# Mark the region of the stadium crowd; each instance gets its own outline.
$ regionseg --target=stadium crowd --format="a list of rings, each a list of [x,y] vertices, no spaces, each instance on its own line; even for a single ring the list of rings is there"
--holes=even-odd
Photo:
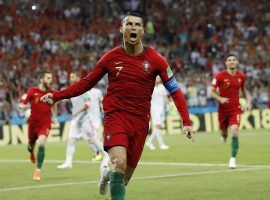
[[[118,30],[123,16],[127,11],[136,11],[142,14],[145,20],[145,42],[151,45],[167,58],[175,74],[188,101],[189,107],[194,107],[214,105],[215,103],[210,96],[210,88],[212,77],[224,67],[223,56],[230,51],[238,55],[241,63],[240,67],[247,75],[247,87],[252,97],[253,108],[261,108],[270,107],[270,57],[268,53],[270,49],[270,5],[267,0],[221,0],[205,0],[201,1],[189,0],[157,0],[153,1],[147,0],[66,0],[50,1],[16,0],[12,1],[0,0],[0,120],[4,123],[8,123],[11,118],[24,116],[18,109],[18,103],[23,93],[30,87],[38,84],[36,73],[45,68],[50,69],[54,77],[54,88],[58,90],[67,86],[69,73],[74,70],[79,70],[85,75],[89,72],[103,53],[115,46],[120,45],[121,37]],[[60,102],[59,107],[59,114],[65,114],[70,113],[66,102]],[[99,85],[104,91],[107,81],[105,77]]]

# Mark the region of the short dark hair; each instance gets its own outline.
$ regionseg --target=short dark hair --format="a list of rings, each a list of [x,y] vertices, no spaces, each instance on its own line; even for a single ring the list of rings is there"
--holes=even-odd
[[[142,22],[143,25],[144,23],[144,21],[142,15],[138,14],[140,13],[134,12],[127,12],[125,16],[122,20],[122,26],[123,24],[123,20],[128,16],[133,16],[141,18]]]
[[[138,13],[136,12],[127,12],[126,16],[133,16],[141,18],[143,17]]]
[[[38,73],[38,78],[40,79],[45,77],[45,74],[52,74],[49,70],[45,69],[47,70],[43,70]]]
[[[238,61],[238,56],[237,58],[236,54],[232,53],[229,53],[225,55],[224,60],[226,62],[228,58],[232,56],[236,58]]]

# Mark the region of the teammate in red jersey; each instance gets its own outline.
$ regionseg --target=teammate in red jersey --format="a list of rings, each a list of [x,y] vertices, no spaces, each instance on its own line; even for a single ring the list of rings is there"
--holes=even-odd
[[[36,159],[35,156],[34,151],[36,140],[38,144],[37,161],[36,169],[34,171],[33,181],[40,181],[40,175],[41,169],[45,155],[45,149],[46,139],[49,133],[51,126],[51,122],[52,106],[40,101],[40,97],[44,95],[49,92],[54,92],[50,89],[52,84],[52,75],[49,71],[45,71],[39,74],[41,75],[39,77],[40,83],[38,87],[34,87],[30,89],[22,96],[20,105],[19,106],[20,109],[26,109],[26,104],[30,101],[31,114],[29,119],[28,130],[28,150],[30,153],[30,159],[32,163],[36,163]],[[54,110],[54,116],[56,116],[56,108]],[[55,108],[56,103],[54,107]]]
[[[225,58],[226,69],[218,73],[212,81],[212,85],[211,96],[218,100],[218,117],[221,133],[223,143],[226,141],[228,134],[228,127],[232,135],[231,152],[231,157],[229,163],[229,168],[236,168],[236,157],[238,150],[239,144],[238,135],[238,131],[240,123],[241,112],[242,112],[240,103],[239,102],[239,91],[241,90],[245,99],[247,103],[245,109],[250,111],[250,102],[249,98],[248,93],[245,87],[245,83],[246,77],[244,73],[238,70],[238,66],[239,62],[237,57],[233,54],[228,54]],[[219,91],[217,93],[217,87]]]
[[[170,93],[181,116],[183,124],[183,129],[188,138],[194,140],[194,133],[191,124],[185,100],[176,80],[173,75],[168,63],[165,58],[149,46],[144,46],[142,42],[142,37],[144,34],[143,21],[141,17],[137,14],[132,13],[127,15],[122,21],[122,25],[120,31],[123,36],[123,45],[115,48],[106,53],[98,62],[92,72],[75,84],[59,92],[50,93],[42,97],[43,101],[51,104],[62,99],[70,98],[84,93],[92,88],[108,72],[109,83],[106,96],[103,101],[104,115],[104,146],[110,157],[114,168],[110,171],[106,165],[101,164],[101,179],[99,185],[99,194],[106,194],[109,180],[110,182],[110,192],[112,200],[121,200],[125,198],[125,185],[127,185],[134,171],[141,156],[148,131],[151,96],[155,85],[156,75],[160,76],[165,86]]]

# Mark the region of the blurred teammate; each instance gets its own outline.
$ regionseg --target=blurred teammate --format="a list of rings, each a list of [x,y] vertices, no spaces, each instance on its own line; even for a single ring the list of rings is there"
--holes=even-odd
[[[98,120],[96,114],[101,114],[96,110],[100,109],[99,100],[103,95],[96,89],[94,88],[77,97],[71,98],[72,106],[72,115],[73,117],[70,125],[68,139],[66,153],[66,161],[61,165],[57,166],[58,169],[63,169],[72,168],[72,162],[75,151],[75,144],[76,140],[82,138],[86,140],[89,146],[93,151],[94,155],[93,160],[94,161],[102,160],[102,154],[108,154],[103,150],[103,146],[101,142],[98,138],[98,129],[100,124],[100,120]],[[70,75],[70,85],[74,84],[80,80],[80,73],[76,72],[72,72]],[[109,159],[108,156],[105,155],[105,159]]]
[[[151,114],[152,132],[146,143],[146,145],[149,149],[154,150],[156,149],[153,143],[154,139],[156,138],[158,142],[159,146],[159,148],[163,150],[167,150],[169,147],[164,142],[163,137],[161,132],[162,128],[165,118],[165,106],[169,103],[169,99],[168,99],[166,90],[165,89],[159,76],[157,76],[156,83],[152,96],[150,114]]]
[[[107,73],[109,81],[108,85],[107,94],[103,101],[103,107],[105,116],[104,121],[104,146],[110,157],[113,165],[113,169],[109,171],[107,166],[102,163],[101,168],[101,177],[99,185],[99,190],[100,194],[106,194],[108,183],[110,180],[110,194],[112,200],[123,200],[125,197],[125,185],[127,185],[137,165],[142,153],[149,126],[150,102],[155,83],[156,76],[159,75],[171,95],[182,118],[184,126],[184,132],[188,138],[193,139],[193,131],[187,109],[185,100],[183,96],[176,80],[173,76],[172,72],[166,59],[149,46],[144,46],[142,42],[142,36],[144,35],[143,20],[138,14],[128,14],[122,21],[120,31],[123,36],[123,45],[115,48],[103,55],[96,65],[92,72],[75,84],[64,90],[46,95],[42,97],[43,101],[51,104],[60,100],[77,96],[89,90]]]
[[[44,95],[49,92],[52,92],[51,88],[52,82],[52,75],[49,71],[45,71],[40,73],[39,77],[40,83],[38,87],[34,87],[30,89],[22,96],[20,105],[19,106],[20,109],[26,109],[26,103],[30,102],[31,113],[30,115],[28,127],[28,150],[30,153],[30,159],[32,163],[36,163],[36,158],[34,152],[36,141],[38,145],[36,170],[34,172],[33,180],[37,181],[41,181],[41,170],[42,166],[45,156],[45,146],[47,137],[48,137],[51,126],[52,106],[40,101],[40,97]],[[52,109],[54,110],[53,115],[56,116],[56,109]]]
[[[236,168],[236,158],[239,146],[238,131],[240,123],[241,112],[241,107],[239,103],[239,91],[241,90],[245,99],[247,100],[246,110],[250,110],[250,102],[247,91],[245,87],[245,83],[246,77],[244,73],[238,70],[238,66],[239,62],[237,57],[233,54],[228,54],[225,58],[226,69],[218,73],[212,81],[212,85],[211,96],[217,100],[218,100],[218,117],[222,140],[225,142],[227,138],[228,134],[228,128],[232,135],[231,152],[231,157],[229,161],[229,168]]]

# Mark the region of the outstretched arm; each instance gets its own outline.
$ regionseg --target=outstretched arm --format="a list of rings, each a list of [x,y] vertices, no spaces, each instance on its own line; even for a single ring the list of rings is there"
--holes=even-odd
[[[97,66],[94,70],[85,77],[80,80],[80,81],[61,91],[55,92],[53,93],[54,97],[54,101],[58,101],[64,99],[68,99],[73,97],[78,96],[88,91],[96,85],[100,79],[104,76],[105,72],[102,67]]]
[[[95,86],[98,82],[105,74],[105,69],[102,68],[102,66],[97,64],[97,65],[92,72],[90,72],[87,76],[83,78],[78,82],[74,84],[63,90],[54,92],[52,93],[48,93],[42,97],[41,98],[42,101],[49,104],[52,104],[63,99],[68,99],[73,97],[78,96],[88,91]]]

